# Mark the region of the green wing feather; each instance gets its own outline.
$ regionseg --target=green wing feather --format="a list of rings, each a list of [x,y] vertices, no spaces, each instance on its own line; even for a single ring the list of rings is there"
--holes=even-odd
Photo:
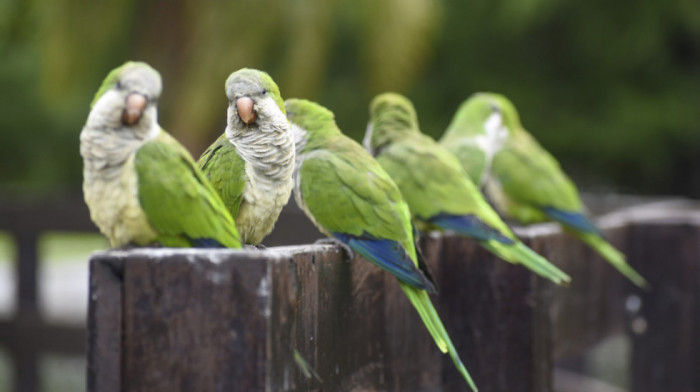
[[[493,174],[500,184],[505,201],[504,212],[525,223],[541,220],[550,220],[540,209],[550,207],[563,211],[583,213],[583,207],[576,187],[561,169],[557,161],[545,150],[524,130],[521,129],[514,133],[504,149],[495,156],[492,168]],[[598,233],[585,232],[566,225],[566,227],[584,242],[590,246],[631,281],[640,287],[648,287],[647,281],[627,263],[625,256],[611,245]]]
[[[228,140],[224,134],[219,137],[202,155],[197,163],[202,171],[221,198],[224,204],[232,217],[236,218],[243,198],[243,191],[247,181],[247,177],[245,171],[245,162],[238,154],[235,148]]]
[[[485,152],[473,144],[468,142],[468,139],[465,137],[460,140],[444,139],[439,143],[457,158],[462,167],[474,184],[481,185],[487,168],[487,157]]]
[[[424,221],[441,214],[458,215],[474,215],[489,226],[515,242],[514,244],[502,244],[496,240],[480,241],[481,244],[501,258],[509,262],[523,265],[543,277],[551,280],[557,284],[566,284],[572,279],[552,264],[520,242],[498,215],[485,200],[477,188],[467,177],[456,158],[431,138],[420,133],[406,133],[402,140],[390,144],[380,152],[377,160],[396,182],[415,217],[419,220]]]
[[[413,242],[412,229],[409,210],[398,189],[391,179],[376,161],[358,145],[341,134],[325,142],[326,149],[311,152],[304,159],[300,169],[301,183],[301,194],[307,208],[312,211],[314,219],[329,232],[338,232],[359,236],[366,233],[378,238],[398,241],[407,249],[416,266],[418,265],[415,246]],[[425,291],[400,283],[401,288],[407,296],[439,348],[444,353],[449,353],[460,374],[464,377],[473,391],[477,391],[476,385],[463,364],[428,295]]]
[[[300,169],[301,183],[301,194],[309,210],[313,211],[314,219],[329,232],[336,232],[359,236],[365,233],[378,238],[398,241],[407,249],[414,250],[411,256],[415,261],[415,251],[412,241],[410,213],[397,187],[375,160],[370,157],[360,146],[341,135],[328,142],[326,150],[316,150],[305,157]],[[357,175],[361,173],[368,175]]]
[[[231,248],[241,248],[240,239],[232,218],[225,209],[221,200],[194,162],[187,151],[164,130],[157,138],[144,144],[135,154],[135,168],[138,178],[139,201],[149,221],[159,235],[156,241],[166,246],[181,247],[193,246],[193,240],[215,241],[224,246]]]
[[[503,149],[496,154],[493,161],[491,171],[494,177],[498,182],[509,203],[503,208],[504,212],[525,223],[529,223],[545,219],[538,210],[545,207],[550,207],[565,211],[581,211],[583,207],[576,187],[566,174],[562,171],[558,162],[545,150],[523,129],[514,131]]]
[[[457,159],[428,136],[420,133],[407,134],[401,141],[395,142],[382,150],[377,160],[398,185],[413,214],[419,219],[424,220],[442,213],[454,215],[476,215],[484,222],[510,238],[515,238],[508,227],[488,204],[472,181],[466,176]]]

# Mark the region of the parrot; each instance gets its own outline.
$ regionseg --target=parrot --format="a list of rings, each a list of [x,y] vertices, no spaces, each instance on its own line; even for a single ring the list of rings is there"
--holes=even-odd
[[[234,220],[245,244],[257,245],[272,231],[282,209],[289,201],[293,185],[292,177],[295,151],[293,141],[282,98],[278,86],[266,72],[244,68],[230,74],[226,81],[225,90],[228,97],[227,124],[225,131],[200,157],[198,164],[221,197]]]
[[[157,104],[162,87],[160,74],[144,62],[127,62],[108,74],[94,97],[86,123],[80,134],[80,151],[84,165],[83,193],[92,220],[109,241],[111,247],[159,245],[169,247],[218,247],[241,248],[240,237],[234,222],[217,193],[201,172],[187,150],[159,126],[157,119]]]
[[[477,391],[476,385],[462,362],[427,293],[435,293],[435,285],[423,271],[426,267],[419,258],[414,240],[414,233],[408,207],[396,185],[378,163],[356,142],[343,134],[335,123],[334,114],[323,106],[311,101],[300,99],[287,99],[285,105],[294,137],[296,152],[294,175],[294,200],[321,232],[353,251],[396,277],[401,288],[418,313],[440,350],[449,354],[456,367],[473,391]]]
[[[513,103],[501,94],[480,92],[473,95],[462,103],[439,143],[458,157],[461,164],[475,182],[480,184],[501,214],[525,224],[547,221],[555,221],[598,253],[623,275],[640,288],[648,288],[648,282],[627,263],[625,255],[611,245],[592,221],[588,218],[576,186],[564,172],[555,158],[539,144],[523,126]]]
[[[370,152],[398,186],[418,227],[424,229],[452,230],[460,235],[475,239],[488,250],[508,262],[523,265],[539,275],[561,285],[565,285],[572,281],[570,277],[521,242],[486,201],[479,190],[464,171],[459,161],[448,151],[429,136],[420,131],[417,114],[411,101],[404,96],[396,93],[384,93],[375,97],[370,104],[370,118],[364,140],[365,148]]]

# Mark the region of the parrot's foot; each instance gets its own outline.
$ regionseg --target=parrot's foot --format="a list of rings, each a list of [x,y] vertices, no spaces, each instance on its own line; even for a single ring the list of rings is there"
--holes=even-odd
[[[254,246],[256,247],[256,248],[260,250],[264,250],[268,248],[264,245],[262,244],[258,244]]]
[[[253,250],[257,251],[258,250],[262,250],[266,249],[266,247],[262,245],[258,245],[244,244],[243,247],[246,250]]]
[[[353,260],[355,256],[353,250],[347,245],[341,241],[335,238],[323,238],[315,241],[315,244],[327,244],[339,246],[342,250],[346,257],[346,260],[349,262]]]

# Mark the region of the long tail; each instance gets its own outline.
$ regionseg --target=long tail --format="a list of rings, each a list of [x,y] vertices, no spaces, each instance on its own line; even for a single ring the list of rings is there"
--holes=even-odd
[[[572,232],[581,240],[595,250],[605,259],[611,264],[622,274],[640,288],[646,289],[650,288],[648,282],[627,263],[625,255],[620,252],[616,249],[603,238],[596,234],[590,233]]]
[[[439,348],[444,353],[448,353],[452,359],[455,366],[474,392],[478,391],[476,386],[465,366],[464,366],[443,325],[427,293],[423,290],[417,289],[405,284],[400,283],[401,287],[419,314],[423,322]]]
[[[483,246],[500,257],[509,262],[516,264],[521,264],[530,270],[542,277],[550,280],[558,285],[567,286],[571,281],[571,277],[543,257],[519,241],[511,245],[504,244],[494,241],[480,242]]]

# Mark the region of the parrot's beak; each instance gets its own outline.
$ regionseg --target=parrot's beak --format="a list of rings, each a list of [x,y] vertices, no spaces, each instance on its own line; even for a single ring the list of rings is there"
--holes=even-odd
[[[127,96],[126,101],[125,108],[122,115],[122,122],[126,125],[130,126],[135,124],[141,117],[146,107],[147,101],[146,97],[142,94],[138,93],[132,93]]]
[[[257,114],[254,110],[254,101],[249,97],[245,97],[236,98],[236,104],[238,113],[242,121],[246,124],[250,124],[256,121],[257,117]]]

